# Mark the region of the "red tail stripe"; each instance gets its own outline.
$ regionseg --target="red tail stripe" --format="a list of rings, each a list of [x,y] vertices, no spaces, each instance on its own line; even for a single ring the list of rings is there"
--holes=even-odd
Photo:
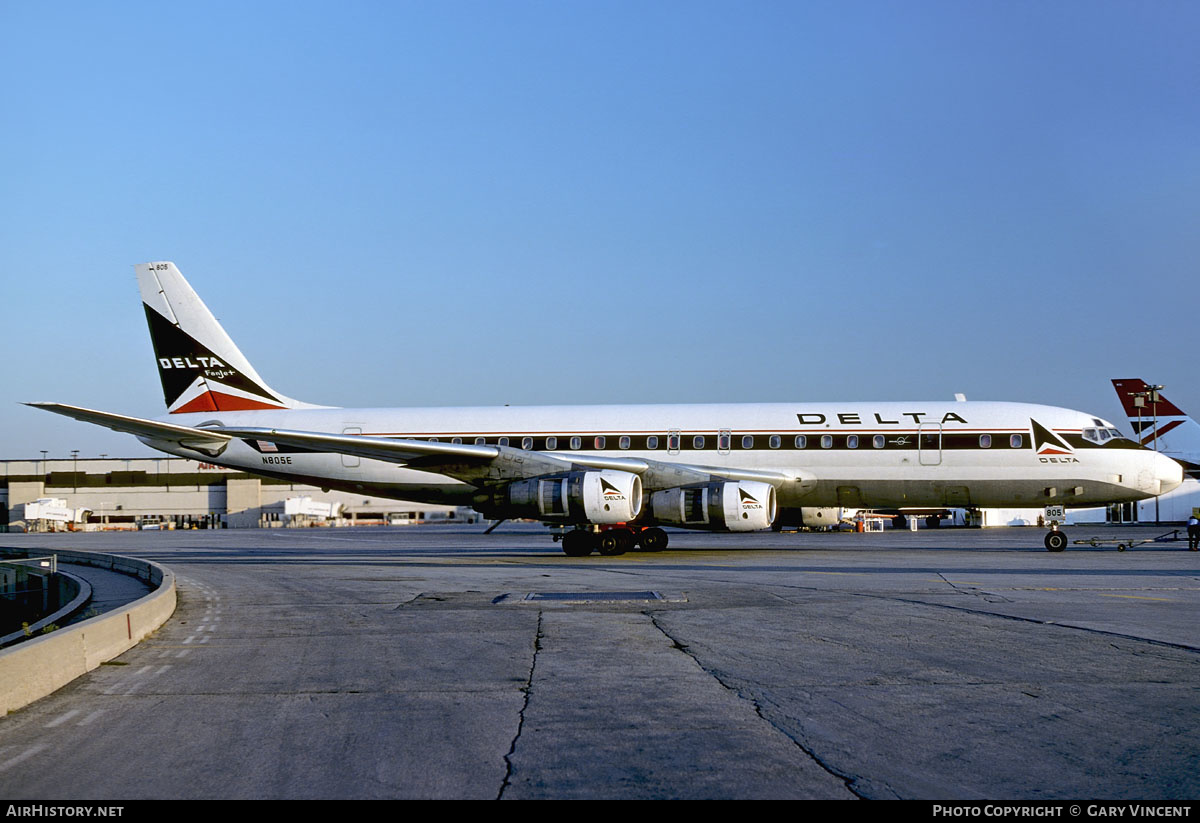
[[[283,406],[211,391],[205,392],[181,406],[171,411],[172,414],[183,413],[221,411],[241,411],[271,409],[283,409]]]

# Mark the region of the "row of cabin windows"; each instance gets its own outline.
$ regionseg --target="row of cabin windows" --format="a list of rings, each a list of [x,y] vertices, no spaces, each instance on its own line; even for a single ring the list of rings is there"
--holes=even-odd
[[[729,433],[722,433],[717,436],[717,448],[721,451],[729,451],[732,437]],[[563,439],[571,450],[584,449],[584,438],[579,435]],[[675,451],[680,449],[681,435],[673,433],[666,436],[668,450]],[[591,438],[591,449],[604,450],[607,444],[607,436],[598,435]],[[820,435],[818,442],[821,449],[831,449],[835,443],[832,434]],[[880,449],[886,448],[886,435],[877,434],[871,437],[871,448]],[[783,436],[769,434],[767,442],[770,449],[780,449],[783,444]],[[858,449],[860,444],[860,435],[846,435],[845,444],[847,449]],[[808,445],[808,435],[795,435],[793,442],[794,449],[806,449]],[[692,439],[692,449],[697,450],[705,449],[706,435],[695,435]],[[1023,435],[1011,434],[1009,440],[1009,448],[1019,449],[1023,447]],[[618,449],[625,450],[631,448],[632,438],[626,434],[617,438]],[[545,440],[545,449],[551,451],[559,448],[559,437],[549,435]],[[992,447],[992,434],[980,434],[978,442],[980,448],[987,449]],[[660,437],[652,435],[646,438],[645,449],[650,450],[659,449]],[[741,439],[741,447],[745,450],[754,449],[755,435],[744,435]],[[534,446],[534,437],[526,436],[520,439],[520,448],[531,451]],[[504,436],[496,441],[498,446],[510,446],[511,438]],[[487,438],[480,436],[474,438],[474,445],[487,445]],[[461,444],[465,441],[460,437],[453,437],[450,442],[454,444]],[[936,435],[927,435],[929,445],[936,444]],[[432,437],[429,442],[438,442],[438,438]]]

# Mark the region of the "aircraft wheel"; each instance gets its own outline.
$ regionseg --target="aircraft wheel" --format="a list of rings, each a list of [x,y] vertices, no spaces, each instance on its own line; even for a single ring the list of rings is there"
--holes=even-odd
[[[623,554],[626,549],[620,534],[610,530],[602,533],[599,537],[598,542],[598,549],[600,554],[606,556],[613,556]]]
[[[567,556],[574,557],[584,557],[590,555],[594,547],[591,533],[580,530],[574,530],[563,535],[562,541],[562,549]]]
[[[640,543],[642,551],[651,552],[655,552],[664,550],[668,542],[668,535],[661,528],[653,527],[643,531],[640,536]]]
[[[631,531],[627,530],[618,530],[614,532],[618,536],[618,540],[620,547],[620,553],[631,551],[635,548],[637,541],[635,534]]]
[[[1062,531],[1051,531],[1045,536],[1044,543],[1047,550],[1053,552],[1060,552],[1064,550],[1067,544],[1067,537]]]
[[[903,530],[907,528],[907,518],[903,515],[895,515],[892,519],[892,525],[894,530]]]
[[[941,517],[934,515],[926,516],[925,526],[931,529],[940,527],[941,521]]]
[[[1125,544],[1122,543],[1117,545],[1117,551],[1120,552],[1124,552],[1127,548]]]

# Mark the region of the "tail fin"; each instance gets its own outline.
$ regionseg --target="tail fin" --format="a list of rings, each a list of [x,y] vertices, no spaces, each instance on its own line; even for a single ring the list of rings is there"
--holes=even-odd
[[[1134,432],[1134,437],[1144,445],[1155,447],[1160,451],[1182,462],[1190,464],[1200,464],[1200,425],[1159,392],[1155,401],[1151,395],[1152,389],[1140,378],[1112,379],[1113,387],[1117,393]],[[1145,404],[1139,407],[1136,400],[1140,396]]]
[[[172,262],[152,262],[135,266],[168,411],[172,413],[298,408],[312,406],[293,400],[271,389],[261,378]]]

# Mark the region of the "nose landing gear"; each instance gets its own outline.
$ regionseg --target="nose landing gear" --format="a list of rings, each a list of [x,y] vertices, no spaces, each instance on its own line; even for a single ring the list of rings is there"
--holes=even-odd
[[[1047,533],[1044,539],[1044,544],[1046,549],[1051,552],[1063,552],[1067,544],[1067,538],[1064,532],[1059,531],[1055,525],[1051,531]]]

